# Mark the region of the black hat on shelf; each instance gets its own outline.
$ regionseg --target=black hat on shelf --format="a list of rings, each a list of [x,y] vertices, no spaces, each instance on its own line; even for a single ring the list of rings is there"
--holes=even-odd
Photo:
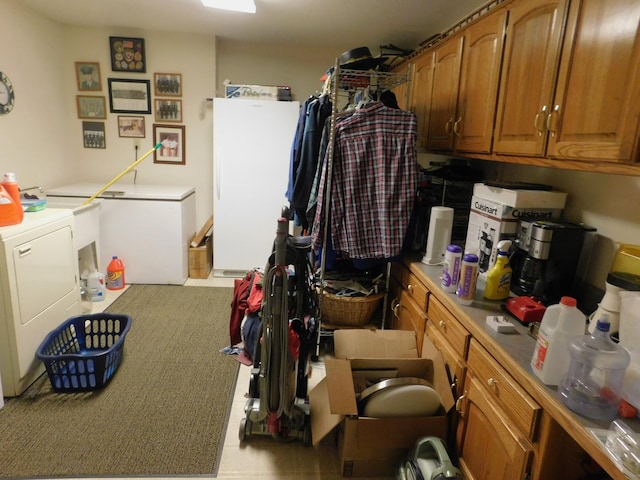
[[[368,47],[359,47],[342,53],[339,58],[340,68],[356,70],[367,70],[374,69],[386,61],[387,57],[373,57]]]

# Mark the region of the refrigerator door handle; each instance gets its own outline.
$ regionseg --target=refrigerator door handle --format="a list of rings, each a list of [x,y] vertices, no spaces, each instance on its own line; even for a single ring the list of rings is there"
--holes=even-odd
[[[222,147],[216,147],[215,164],[216,167],[215,172],[216,196],[217,199],[220,200],[221,194],[221,186],[222,154]]]

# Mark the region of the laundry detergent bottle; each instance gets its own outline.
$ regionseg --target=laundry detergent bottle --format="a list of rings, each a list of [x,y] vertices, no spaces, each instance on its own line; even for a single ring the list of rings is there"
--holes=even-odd
[[[12,197],[0,183],[0,227],[5,226],[13,225],[21,223],[23,213],[22,207],[16,204]]]
[[[125,271],[123,261],[116,256],[113,256],[107,268],[107,280],[106,285],[107,289],[112,290],[119,290],[125,288]]]
[[[9,195],[12,199],[15,205],[19,220],[17,223],[21,223],[24,217],[24,209],[23,209],[20,197],[20,190],[16,180],[16,175],[12,172],[7,172],[2,174],[1,184],[4,189]]]

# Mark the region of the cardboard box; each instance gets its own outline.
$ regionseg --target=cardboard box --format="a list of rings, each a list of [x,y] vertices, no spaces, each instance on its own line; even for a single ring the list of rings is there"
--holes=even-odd
[[[270,100],[277,101],[278,99],[279,88],[276,86],[244,85],[227,84],[225,87],[225,98],[241,98],[259,100]]]
[[[202,243],[198,247],[189,247],[189,277],[196,279],[207,279],[211,271],[213,259],[212,254],[213,247],[211,235],[205,237]]]
[[[566,202],[567,193],[552,191],[526,190],[515,190],[489,186],[482,184],[475,184],[473,193],[465,243],[465,252],[477,254],[479,258],[479,271],[481,275],[486,273],[495,262],[497,255],[497,245],[499,241],[507,239],[513,241],[517,235],[518,223],[519,219],[538,220],[547,220],[560,218]]]
[[[312,436],[313,445],[317,445],[330,434],[337,435],[337,446],[342,473],[344,477],[375,476],[392,476],[403,458],[419,438],[432,434],[446,440],[448,433],[448,414],[455,404],[444,362],[440,354],[427,337],[423,337],[422,358],[417,357],[417,342],[414,332],[395,330],[339,329],[334,334],[335,358],[325,360],[326,375],[310,393]],[[362,379],[377,380],[395,377],[418,377],[429,381],[441,396],[441,406],[436,416],[377,418],[358,416],[357,393],[364,387]]]

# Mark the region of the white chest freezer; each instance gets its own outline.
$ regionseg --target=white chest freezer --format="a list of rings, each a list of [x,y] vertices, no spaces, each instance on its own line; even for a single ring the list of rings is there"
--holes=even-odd
[[[195,218],[195,188],[183,186],[163,186],[155,185],[115,184],[100,195],[100,264],[104,274],[112,257],[116,256],[123,261],[125,268],[125,282],[135,284],[183,284],[188,277],[188,249],[191,238],[196,231]],[[74,197],[87,199],[96,194],[105,185],[86,183],[77,183],[47,190],[47,197],[61,199]]]

